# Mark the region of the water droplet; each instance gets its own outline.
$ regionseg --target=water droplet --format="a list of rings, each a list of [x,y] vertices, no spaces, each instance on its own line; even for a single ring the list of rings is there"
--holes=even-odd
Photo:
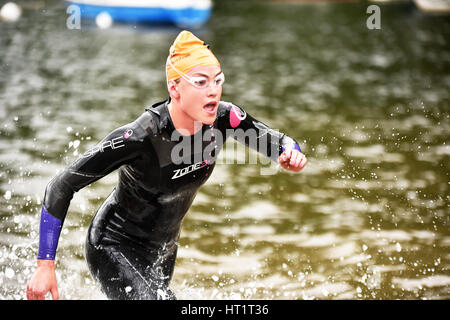
[[[12,279],[13,278],[15,274],[14,270],[8,267],[5,270],[5,276],[10,279]]]
[[[11,191],[7,190],[4,195],[4,197],[6,200],[10,200],[11,198]]]

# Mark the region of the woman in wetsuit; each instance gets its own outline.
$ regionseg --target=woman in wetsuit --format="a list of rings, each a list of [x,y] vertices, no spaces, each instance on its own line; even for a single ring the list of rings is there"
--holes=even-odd
[[[58,298],[54,261],[60,232],[73,194],[81,189],[119,168],[118,185],[99,208],[89,228],[86,241],[86,258],[90,271],[109,299],[176,299],[169,285],[173,273],[177,250],[177,243],[183,219],[193,201],[198,190],[209,178],[215,166],[215,160],[225,141],[230,135],[278,163],[285,169],[298,172],[306,165],[307,161],[295,140],[266,126],[233,104],[220,101],[224,79],[219,62],[205,43],[187,31],[182,31],[171,46],[166,68],[168,88],[170,96],[168,100],[154,104],[133,122],[116,129],[51,180],[46,189],[41,214],[37,268],[27,286],[27,299],[44,299],[46,293],[50,291],[54,300]]]

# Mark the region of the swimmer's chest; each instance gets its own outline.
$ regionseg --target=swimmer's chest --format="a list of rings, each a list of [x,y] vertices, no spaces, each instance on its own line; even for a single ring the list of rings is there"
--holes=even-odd
[[[210,176],[215,165],[215,159],[222,145],[217,145],[214,139],[205,139],[200,135],[188,138],[184,137],[177,140],[172,137],[172,139],[167,136],[152,138],[152,144],[158,164],[158,168],[153,168],[159,171],[158,177],[153,176],[159,180],[159,185],[167,187],[177,187],[189,185],[193,187],[197,187],[203,184]]]

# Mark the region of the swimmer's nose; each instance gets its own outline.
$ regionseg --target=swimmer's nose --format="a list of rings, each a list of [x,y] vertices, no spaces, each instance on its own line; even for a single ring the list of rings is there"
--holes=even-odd
[[[215,97],[219,95],[221,88],[218,86],[210,86],[206,89],[207,91],[207,96],[210,97]]]

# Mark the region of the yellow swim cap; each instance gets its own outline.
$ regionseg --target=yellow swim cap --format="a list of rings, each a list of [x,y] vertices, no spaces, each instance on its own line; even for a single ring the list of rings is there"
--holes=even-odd
[[[218,66],[220,69],[220,63],[211,51],[207,44],[188,31],[185,30],[180,32],[169,50],[169,54],[166,65],[166,70],[167,82],[180,78],[182,76],[177,72],[188,73],[193,68],[199,66]]]

